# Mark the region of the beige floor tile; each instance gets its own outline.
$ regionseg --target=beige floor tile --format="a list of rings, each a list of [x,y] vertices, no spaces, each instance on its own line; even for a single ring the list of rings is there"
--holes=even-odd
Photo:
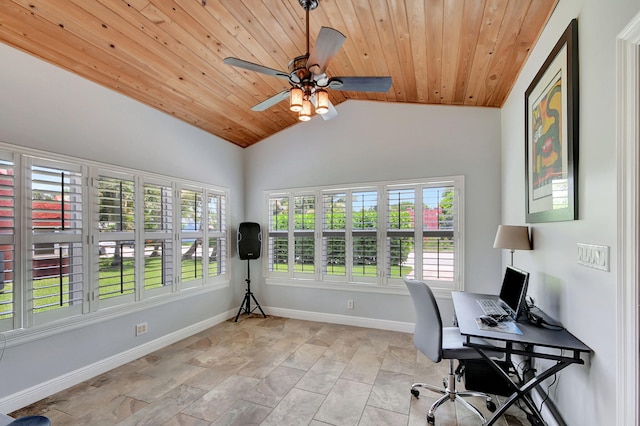
[[[235,375],[225,380],[219,385],[210,391],[206,393],[200,398],[189,406],[182,410],[183,413],[199,418],[210,421],[214,421],[228,410],[236,404],[249,389],[251,389],[259,383],[258,379]]]
[[[418,400],[409,393],[412,382],[442,383],[448,367],[447,361],[435,364],[414,348],[411,334],[398,332],[257,315],[253,314],[222,323],[14,412],[13,416],[39,414],[49,416],[54,425],[74,426],[151,425],[186,426],[224,425],[299,426],[398,425],[425,426],[427,408],[439,395],[423,390]],[[478,421],[467,409],[447,403],[436,411],[436,426],[478,425]],[[521,410],[512,406],[495,426],[523,426],[529,424]],[[483,399],[476,399],[475,405],[488,414]]]
[[[401,373],[397,373],[384,370],[380,370],[372,389],[367,405],[385,410],[399,413],[404,415],[408,415],[411,401],[410,388],[414,377]]]
[[[170,420],[183,410],[201,397],[204,392],[203,390],[183,385],[181,385],[165,393],[162,397],[157,399],[152,403],[137,411],[132,415],[118,423],[119,426],[140,425],[157,425],[162,424]]]
[[[209,426],[210,422],[183,414],[184,413],[178,413],[178,414],[165,423],[163,426]]]
[[[339,378],[347,363],[328,358],[323,355],[306,373],[299,381],[296,385],[297,388],[321,394],[327,395],[331,390]]]
[[[264,379],[257,385],[245,393],[243,400],[259,404],[273,408],[280,402],[299,381],[305,373],[303,370],[281,366],[275,369]]]
[[[381,369],[410,375],[414,375],[416,362],[415,348],[412,349],[390,345],[387,350],[382,364]]]
[[[347,365],[342,373],[341,378],[348,380],[357,381],[364,383],[373,384],[376,378],[384,357],[380,355],[375,355],[362,352],[356,352]]]
[[[327,349],[326,347],[310,344],[304,344],[287,358],[282,364],[284,366],[306,370],[310,368]]]
[[[358,426],[406,426],[408,422],[408,414],[401,414],[394,412],[388,411],[378,408],[372,407],[368,405],[365,409]]]
[[[261,426],[297,426],[309,424],[324,400],[326,396],[315,393],[293,388],[261,424]]]
[[[336,384],[327,397],[314,417],[314,419],[335,425],[348,426],[352,426],[357,425],[363,412],[370,394],[372,386],[367,384],[340,379]]]
[[[214,422],[213,421],[212,426],[243,426],[258,425],[271,413],[271,408],[245,401],[240,400]]]

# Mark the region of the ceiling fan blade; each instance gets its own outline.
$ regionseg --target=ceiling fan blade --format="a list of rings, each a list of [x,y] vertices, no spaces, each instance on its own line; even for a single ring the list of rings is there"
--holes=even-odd
[[[329,79],[328,87],[335,90],[350,91],[375,92],[386,92],[390,89],[392,82],[391,77],[334,77]]]
[[[325,70],[331,60],[338,52],[346,38],[342,33],[332,28],[326,27],[322,27],[319,33],[314,46],[307,61],[307,67],[313,74],[322,74]]]
[[[224,63],[232,66],[241,68],[256,72],[278,77],[281,78],[288,79],[289,75],[285,72],[276,70],[271,68],[260,65],[233,57],[228,57],[224,59]]]
[[[335,118],[338,114],[338,112],[332,103],[329,100],[329,108],[327,113],[321,115],[321,117],[325,120],[329,120]]]
[[[263,111],[267,109],[288,98],[289,88],[263,101],[256,105],[251,108],[252,111]]]

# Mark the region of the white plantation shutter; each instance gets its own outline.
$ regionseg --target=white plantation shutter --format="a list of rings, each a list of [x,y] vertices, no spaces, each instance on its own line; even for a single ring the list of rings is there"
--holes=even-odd
[[[211,190],[208,195],[207,212],[208,210],[208,277],[222,276],[226,274],[227,250],[227,236],[226,213],[226,196],[223,194],[211,193]]]
[[[416,192],[414,188],[406,188],[398,189],[394,188],[387,190],[387,206],[386,273],[387,277],[394,278],[400,278],[412,272],[413,268],[408,261],[409,257],[415,252],[415,196]]]
[[[268,240],[267,245],[268,271],[278,273],[285,273],[289,271],[289,196],[274,195],[268,198]]]
[[[378,206],[378,193],[375,189],[365,191],[352,192],[352,244],[351,248],[352,260],[352,272],[353,280],[358,281],[372,282],[371,279],[376,277],[378,273],[377,268],[377,254]]]
[[[97,203],[99,240],[99,274],[98,279],[99,297],[105,306],[132,301],[132,296],[135,292],[135,260],[136,256],[135,235],[135,217],[136,213],[135,204],[135,183],[132,176],[109,174],[105,171],[99,178],[97,183],[98,189]],[[122,300],[117,300],[128,295]]]
[[[32,285],[32,309],[35,314],[46,313],[56,310],[66,311],[66,315],[81,313],[85,292],[84,285],[85,269],[83,236],[85,216],[83,211],[84,193],[84,175],[81,166],[56,162],[37,158],[28,158],[26,163],[30,163],[30,206],[31,240],[27,266]],[[47,318],[59,314],[47,314]]]
[[[315,195],[296,195],[294,198],[294,256],[295,273],[307,275],[315,273]]]
[[[179,255],[181,256],[181,279],[182,283],[192,281],[189,285],[193,285],[201,283],[204,275],[203,268],[203,263],[204,211],[205,207],[204,202],[204,191],[200,188],[189,189],[184,188],[180,191],[181,209],[181,234]]]
[[[174,278],[174,257],[175,253],[173,235],[173,190],[170,184],[165,184],[146,182],[143,185],[144,222],[143,238],[144,242],[144,291],[151,291],[172,286]]]
[[[366,291],[373,286],[396,287],[391,292],[406,288],[401,279],[406,276],[425,281],[431,286],[445,291],[459,289],[463,278],[461,244],[463,233],[461,207],[464,185],[463,176],[362,184],[351,186],[344,185],[331,187],[282,189],[266,193],[269,229],[267,278],[292,280],[288,284],[306,286],[323,280],[337,286],[358,285],[360,290]]]
[[[322,245],[322,263],[323,273],[328,280],[337,279],[344,279],[346,276],[346,230],[347,194],[344,192],[328,193],[323,194]]]
[[[0,152],[0,331],[13,328],[15,311],[15,285],[14,281],[15,259],[15,178],[13,156],[11,153]]]

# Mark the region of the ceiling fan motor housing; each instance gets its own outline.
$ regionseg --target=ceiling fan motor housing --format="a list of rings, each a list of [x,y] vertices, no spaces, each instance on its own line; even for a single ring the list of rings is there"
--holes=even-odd
[[[290,82],[295,85],[299,85],[302,81],[310,77],[310,73],[306,66],[309,55],[305,54],[297,57],[291,60],[288,65],[289,75]]]
[[[318,0],[299,0],[300,5],[306,10],[314,10],[318,5]]]

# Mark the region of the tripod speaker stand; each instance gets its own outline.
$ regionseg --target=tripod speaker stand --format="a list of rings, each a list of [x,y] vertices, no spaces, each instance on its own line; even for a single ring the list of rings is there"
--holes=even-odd
[[[250,259],[259,259],[261,250],[261,237],[260,224],[253,222],[242,222],[238,229],[238,253],[241,260],[247,260],[247,277],[246,281],[247,287],[244,299],[235,318],[236,323],[240,315],[243,310],[248,315],[252,313],[255,309],[259,309],[265,319],[266,316],[252,292],[250,286]],[[251,298],[257,306],[251,309]]]
[[[259,309],[265,319],[266,316],[260,305],[251,291],[250,286],[251,281],[250,278],[250,261],[251,260],[247,259],[247,280],[246,278],[247,287],[244,299],[240,306],[239,310],[235,318],[235,322],[237,322],[239,317],[243,310],[245,314],[250,315],[255,309]],[[255,302],[256,306],[251,310],[251,298]]]

